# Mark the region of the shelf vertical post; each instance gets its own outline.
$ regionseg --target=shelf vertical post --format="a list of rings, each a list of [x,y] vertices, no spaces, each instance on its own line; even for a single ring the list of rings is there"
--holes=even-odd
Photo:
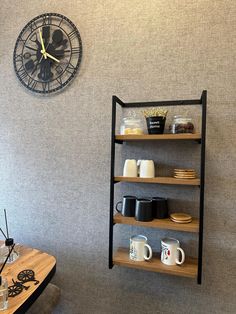
[[[116,96],[112,96],[112,115],[111,136],[111,154],[110,175],[110,211],[109,232],[109,268],[111,269],[113,266],[113,218],[114,198],[114,178],[115,158],[115,139],[116,119]]]
[[[199,233],[198,254],[198,273],[197,280],[198,284],[201,284],[202,278],[202,262],[203,240],[203,229],[204,207],[204,198],[205,176],[205,151],[206,129],[206,119],[207,97],[207,92],[208,91],[204,90],[201,97],[202,109],[201,133],[202,134],[201,143],[201,161],[200,182],[200,206],[199,229]]]

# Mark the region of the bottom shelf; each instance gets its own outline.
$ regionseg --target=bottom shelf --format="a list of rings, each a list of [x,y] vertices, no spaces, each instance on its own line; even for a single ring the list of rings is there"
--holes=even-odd
[[[157,272],[186,277],[195,278],[197,277],[197,259],[195,258],[188,258],[186,259],[184,264],[179,266],[177,265],[172,266],[168,266],[162,263],[160,259],[160,255],[158,254],[154,254],[153,258],[149,261],[140,262],[136,262],[129,259],[129,250],[126,248],[118,248],[118,249],[114,255],[113,260],[114,265],[140,269],[144,270],[149,271]]]

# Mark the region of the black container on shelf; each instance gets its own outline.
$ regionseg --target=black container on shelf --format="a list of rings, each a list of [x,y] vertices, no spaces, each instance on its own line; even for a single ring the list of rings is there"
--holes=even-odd
[[[152,117],[146,117],[146,120],[148,132],[150,134],[163,134],[164,132],[165,125],[166,119],[166,117],[158,116],[154,116]]]
[[[137,221],[141,221],[145,222],[152,221],[153,219],[152,201],[151,199],[137,199],[136,202],[135,214],[135,218]]]
[[[153,218],[161,219],[168,218],[168,204],[167,199],[159,197],[153,197],[152,200],[152,204]]]

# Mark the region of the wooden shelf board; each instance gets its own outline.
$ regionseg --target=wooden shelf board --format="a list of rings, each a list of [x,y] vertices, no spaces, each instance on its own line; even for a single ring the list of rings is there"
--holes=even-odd
[[[190,185],[199,186],[200,184],[200,179],[196,178],[197,179],[178,179],[171,177],[161,177],[149,178],[131,177],[118,176],[114,177],[114,179],[115,182],[124,182],[143,183],[156,183],[161,184],[180,185]]]
[[[153,221],[147,222],[136,221],[134,217],[125,217],[118,213],[114,215],[113,222],[119,224],[135,225],[136,226],[149,227],[153,228],[166,229],[179,231],[192,232],[199,232],[199,221],[197,218],[193,218],[192,222],[191,223],[181,224],[173,222],[170,218],[162,219],[154,219]]]
[[[118,248],[114,255],[113,260],[114,265],[122,266],[150,271],[164,273],[172,275],[180,276],[184,277],[195,278],[197,277],[197,259],[195,258],[187,258],[184,264],[179,266],[180,265],[168,266],[166,265],[161,262],[159,253],[158,255],[157,253],[150,261],[138,262],[133,261],[129,259],[129,250],[126,248]]]
[[[201,134],[199,133],[190,134],[186,133],[183,133],[179,134],[157,134],[151,135],[147,134],[139,135],[116,135],[115,138],[116,140],[121,141],[132,141],[159,140],[201,140]]]

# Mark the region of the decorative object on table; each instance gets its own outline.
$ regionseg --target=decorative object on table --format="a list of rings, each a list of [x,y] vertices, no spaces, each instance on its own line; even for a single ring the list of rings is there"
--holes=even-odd
[[[183,224],[188,223],[190,223],[192,220],[192,216],[189,215],[184,213],[173,213],[171,214],[170,215],[170,219],[174,222]]]
[[[123,135],[139,135],[143,134],[143,130],[141,122],[141,119],[136,117],[135,115],[131,116],[131,115],[122,119],[122,122],[120,130],[120,134]]]
[[[150,134],[163,134],[164,132],[165,125],[167,113],[169,111],[161,108],[156,107],[158,108],[154,108],[143,110],[143,114],[146,119],[147,127],[149,135]]]
[[[3,311],[7,309],[8,307],[8,284],[7,279],[2,277],[1,275],[0,278],[0,311]]]
[[[180,265],[184,263],[185,259],[185,254],[182,248],[180,248],[180,243],[177,239],[171,238],[165,238],[161,240],[161,262],[167,265]],[[181,252],[181,261],[179,258],[179,252]]]
[[[130,238],[130,251],[129,255],[130,259],[137,262],[141,261],[150,260],[152,257],[152,249],[147,243],[147,237],[146,237],[142,235],[135,235]]]
[[[20,281],[14,281],[16,280],[12,279],[13,285],[9,286],[8,289],[8,296],[10,297],[14,297],[20,294],[23,290],[23,289],[28,290],[30,286],[25,286],[24,283],[32,281],[36,286],[39,282],[39,281],[35,279],[35,274],[33,270],[28,269],[22,271],[18,274],[17,279]]]
[[[176,134],[183,133],[194,133],[194,125],[191,118],[188,118],[181,115],[175,115],[173,121],[170,125],[169,128],[170,133]]]
[[[2,277],[2,272],[6,264],[8,259],[12,252],[14,248],[15,244],[13,244],[13,245],[9,250],[8,254],[5,259],[2,266],[1,265],[0,274],[0,306],[0,310],[4,310],[8,308],[8,284],[7,279]]]
[[[154,178],[155,176],[155,170],[154,161],[152,160],[138,160],[137,164],[138,168],[139,177],[144,178]]]
[[[54,13],[46,13],[38,16],[28,22],[19,35],[15,45],[13,57],[14,68],[17,76],[20,81],[26,88],[35,93],[47,95],[61,90],[71,82],[78,70],[81,62],[82,54],[82,41],[77,27],[66,17],[60,14]]]
[[[152,200],[152,205],[153,217],[157,219],[163,219],[168,218],[168,203],[166,198],[157,197],[153,197]]]
[[[7,263],[11,263],[15,261],[19,256],[19,253],[14,249],[12,250],[10,255],[8,256],[10,250],[14,245],[14,239],[9,237],[8,225],[7,218],[6,209],[4,209],[5,222],[6,228],[6,235],[3,231],[1,227],[0,230],[1,232],[5,238],[5,244],[3,244],[0,248],[0,262],[3,262],[7,255],[8,257],[7,262]]]
[[[123,176],[126,177],[136,177],[138,176],[138,172],[137,161],[134,159],[127,159],[124,164],[123,172]]]
[[[123,196],[123,200],[118,202],[116,205],[116,210],[119,214],[120,212],[122,216],[129,217],[134,217],[135,215],[136,198],[135,196],[131,196],[125,195],[127,196]],[[121,209],[119,209],[118,205],[122,205]]]
[[[174,169],[174,178],[181,179],[193,179],[197,178],[197,174],[195,170],[193,169]]]
[[[151,221],[153,220],[152,205],[152,200],[150,199],[137,199],[136,202],[135,215],[135,219],[138,221],[146,222]]]

